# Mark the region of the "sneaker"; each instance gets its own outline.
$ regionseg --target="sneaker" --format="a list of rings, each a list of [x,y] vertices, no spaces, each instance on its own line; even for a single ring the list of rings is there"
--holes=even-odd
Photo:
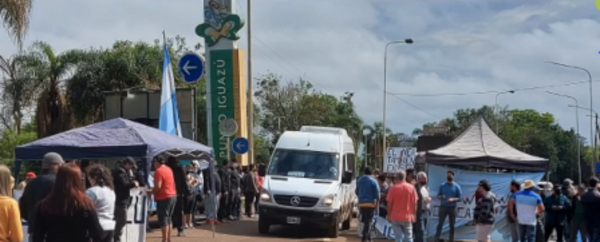
[[[177,235],[179,237],[185,237],[186,235],[184,231],[179,231]]]

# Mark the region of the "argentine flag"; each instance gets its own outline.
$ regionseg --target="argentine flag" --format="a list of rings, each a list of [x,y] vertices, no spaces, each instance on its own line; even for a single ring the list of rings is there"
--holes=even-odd
[[[177,135],[182,138],[181,128],[178,114],[178,110],[176,92],[172,67],[171,64],[171,60],[166,43],[165,42],[163,50],[163,74],[161,92],[161,106],[159,120],[159,129],[168,133]]]

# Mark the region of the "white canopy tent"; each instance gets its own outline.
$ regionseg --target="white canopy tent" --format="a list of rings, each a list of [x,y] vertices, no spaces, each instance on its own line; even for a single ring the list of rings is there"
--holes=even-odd
[[[484,119],[480,116],[457,138],[447,145],[437,149],[426,152],[427,163],[439,165],[469,165],[525,171],[546,171],[549,163],[548,159],[543,158],[527,154],[516,149],[510,146],[497,136]]]

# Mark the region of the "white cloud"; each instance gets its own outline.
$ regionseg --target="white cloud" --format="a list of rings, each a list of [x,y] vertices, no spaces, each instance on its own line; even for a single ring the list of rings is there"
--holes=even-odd
[[[383,57],[384,45],[391,40],[413,37],[416,44],[391,46],[388,53],[388,91],[396,93],[446,93],[517,89],[527,87],[583,81],[588,77],[581,71],[545,64],[544,61],[554,61],[586,67],[594,74],[599,72],[600,16],[591,2],[583,0],[480,1],[472,0],[440,1],[327,0],[321,1],[261,0],[253,4],[253,76],[272,71],[285,76],[289,81],[302,76],[313,82],[317,88],[335,94],[352,91],[360,114],[369,124],[382,118]],[[202,41],[194,33],[195,26],[203,21],[202,1],[183,0],[173,1],[115,0],[93,1],[54,0],[50,1],[35,1],[28,43],[38,39],[46,41],[60,51],[72,48],[109,46],[117,40],[150,41],[161,38],[162,29],[169,35],[182,35],[191,43]],[[400,97],[428,112],[422,112],[392,97],[388,97],[388,125],[395,130],[408,132],[424,123],[452,115],[456,109],[494,104],[494,94],[432,97]],[[564,127],[574,127],[573,110],[566,107],[570,100],[547,95],[541,90],[499,96],[499,104],[517,108],[532,108],[553,113]],[[557,92],[575,96],[582,106],[589,106],[589,91],[586,84],[551,89]],[[0,54],[7,55],[15,52],[15,46],[3,32],[0,36]],[[581,133],[588,137],[589,121],[581,114]],[[239,47],[246,47],[245,29]],[[245,12],[245,0],[235,7]],[[593,103],[600,111],[600,97]]]

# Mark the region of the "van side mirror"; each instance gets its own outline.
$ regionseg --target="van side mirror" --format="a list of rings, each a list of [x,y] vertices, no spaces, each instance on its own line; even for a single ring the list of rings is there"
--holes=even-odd
[[[266,166],[262,164],[260,164],[258,168],[258,175],[262,177],[264,177],[266,174]]]
[[[353,172],[351,171],[345,171],[342,176],[342,183],[345,184],[350,184],[352,181]]]

